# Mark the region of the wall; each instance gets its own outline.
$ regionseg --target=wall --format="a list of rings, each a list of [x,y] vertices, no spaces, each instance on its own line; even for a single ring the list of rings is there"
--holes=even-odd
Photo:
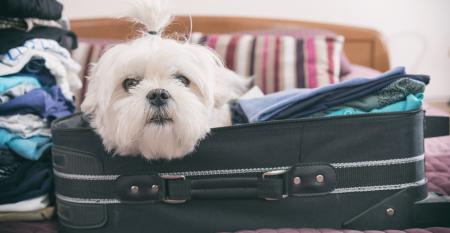
[[[446,0],[341,0],[317,0],[313,1],[307,0],[171,0],[174,12],[180,14],[211,15],[252,16],[308,20],[368,27],[376,29],[384,34],[387,42],[391,59],[391,66],[406,66],[408,72],[430,74],[432,81],[426,93],[427,99],[450,100],[450,1]],[[110,16],[116,15],[125,5],[123,1],[113,0],[60,0],[65,6],[65,15],[71,18],[88,18]]]

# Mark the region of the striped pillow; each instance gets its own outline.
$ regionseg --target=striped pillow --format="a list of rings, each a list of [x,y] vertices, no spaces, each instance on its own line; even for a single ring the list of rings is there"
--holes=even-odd
[[[340,67],[340,55],[342,50],[344,39],[342,36],[328,36],[320,35],[302,38],[297,38],[292,36],[276,35],[227,34],[216,34],[204,35],[200,33],[193,33],[191,37],[191,42],[206,45],[216,51],[223,59],[226,66],[241,75],[248,76],[254,76],[256,83],[265,93],[269,93],[292,88],[314,88],[334,83],[339,81]]]

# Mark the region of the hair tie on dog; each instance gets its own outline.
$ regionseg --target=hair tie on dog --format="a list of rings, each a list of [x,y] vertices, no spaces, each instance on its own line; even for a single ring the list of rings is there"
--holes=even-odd
[[[157,35],[157,31],[148,31],[147,33],[151,35]]]

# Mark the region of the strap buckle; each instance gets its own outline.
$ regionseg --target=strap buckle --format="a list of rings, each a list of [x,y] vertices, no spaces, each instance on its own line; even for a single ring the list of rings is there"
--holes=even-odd
[[[182,175],[160,175],[161,179],[166,180],[186,180],[186,177]],[[163,200],[161,200],[165,203],[172,204],[181,204],[187,201],[186,199],[171,199],[166,196],[165,196]]]
[[[268,177],[271,176],[278,176],[283,175],[289,170],[284,170],[280,169],[278,170],[274,170],[268,171],[263,173],[261,177],[263,180]],[[270,198],[264,197],[264,199],[270,201],[282,199],[286,198],[289,196],[286,194],[284,194],[280,197],[282,198]]]

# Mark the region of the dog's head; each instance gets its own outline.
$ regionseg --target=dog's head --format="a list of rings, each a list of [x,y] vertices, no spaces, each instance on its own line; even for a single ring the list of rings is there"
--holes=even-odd
[[[137,0],[131,11],[130,16],[134,17],[146,26],[149,32],[136,39],[126,43],[116,45],[108,50],[93,68],[89,80],[89,85],[86,97],[81,107],[83,112],[91,115],[92,120],[91,124],[101,136],[106,149],[121,155],[141,154],[148,159],[156,159],[161,158],[170,159],[180,157],[193,150],[200,139],[204,138],[209,131],[212,114],[215,104],[215,79],[217,75],[223,68],[219,59],[215,54],[205,47],[162,37],[160,32],[169,22],[171,18],[164,6],[165,1],[147,0]]]

